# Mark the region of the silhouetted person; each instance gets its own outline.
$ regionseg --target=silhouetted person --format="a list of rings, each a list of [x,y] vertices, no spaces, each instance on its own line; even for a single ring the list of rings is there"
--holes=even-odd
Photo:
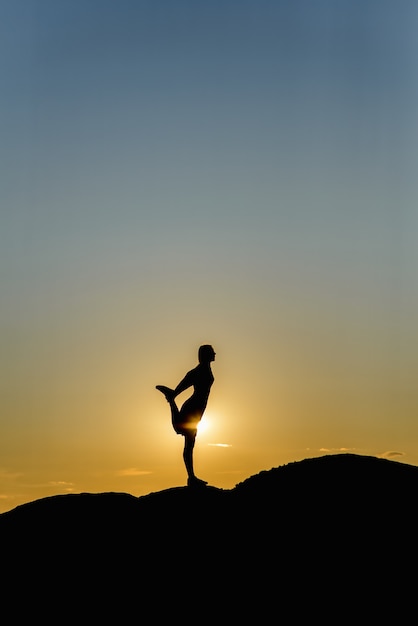
[[[215,353],[212,345],[201,345],[198,351],[199,364],[187,373],[174,390],[162,385],[157,385],[156,388],[163,393],[171,407],[172,424],[176,433],[184,436],[184,444],[183,457],[188,477],[188,486],[202,486],[208,483],[195,476],[193,464],[193,453],[197,432],[197,426],[202,417],[206,407],[211,387],[214,381],[210,363],[215,360]],[[175,401],[176,396],[193,386],[193,393],[183,404],[179,410]]]

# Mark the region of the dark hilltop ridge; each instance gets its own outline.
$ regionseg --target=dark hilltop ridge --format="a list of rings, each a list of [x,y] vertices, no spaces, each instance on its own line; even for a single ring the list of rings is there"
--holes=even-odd
[[[3,567],[8,579],[22,589],[29,584],[56,594],[71,589],[71,596],[85,599],[84,609],[109,617],[110,606],[126,607],[127,597],[155,612],[153,624],[166,615],[183,617],[186,608],[202,611],[196,624],[215,609],[238,619],[264,615],[281,615],[284,606],[293,611],[294,623],[319,604],[325,610],[344,605],[344,612],[361,605],[363,613],[368,610],[376,617],[384,605],[395,603],[399,616],[416,594],[408,589],[414,581],[411,567],[416,568],[418,467],[374,457],[349,454],[338,454],[303,460],[261,472],[227,490],[209,486],[201,489],[177,487],[139,497],[124,493],[72,494],[53,496],[22,505],[0,516],[0,535]]]

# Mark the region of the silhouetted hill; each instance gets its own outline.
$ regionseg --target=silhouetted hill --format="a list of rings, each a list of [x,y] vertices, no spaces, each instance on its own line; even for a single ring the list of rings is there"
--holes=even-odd
[[[126,623],[132,601],[153,612],[151,623],[159,623],[155,616],[182,618],[187,608],[201,612],[198,623],[218,609],[225,618],[234,619],[277,615],[278,622],[285,607],[291,606],[297,624],[308,609],[329,607],[336,603],[346,611],[361,604],[363,616],[369,609],[376,616],[380,608],[395,598],[400,613],[407,605],[411,566],[418,553],[416,544],[418,467],[372,457],[344,454],[304,460],[262,472],[227,490],[208,487],[200,490],[178,487],[140,497],[119,493],[58,495],[22,505],[0,516],[3,571],[17,589],[34,589],[62,597],[64,591],[77,600],[84,599],[84,615],[93,610],[95,619],[116,609],[119,623]]]

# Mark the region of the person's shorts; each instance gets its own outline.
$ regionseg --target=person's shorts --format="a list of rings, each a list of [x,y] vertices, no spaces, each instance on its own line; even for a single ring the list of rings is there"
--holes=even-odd
[[[195,438],[197,434],[197,424],[194,422],[181,422],[177,423],[173,422],[173,427],[176,433],[191,438]]]

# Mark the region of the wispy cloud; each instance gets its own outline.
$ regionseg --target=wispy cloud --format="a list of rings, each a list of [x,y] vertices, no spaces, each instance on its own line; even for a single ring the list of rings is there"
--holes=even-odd
[[[405,453],[397,451],[389,451],[385,452],[378,456],[385,458],[393,458],[403,456],[405,455]]]
[[[358,448],[348,448],[344,447],[336,448],[324,448],[324,447],[319,449],[320,452],[350,452],[355,450]]]
[[[133,467],[134,468],[128,468],[120,470],[119,469],[116,473],[117,476],[126,477],[133,476],[148,475],[152,473],[151,471],[145,470],[141,470],[137,468]]]
[[[48,485],[51,486],[55,487],[64,488],[64,490],[68,492],[72,492],[74,489],[74,483],[65,481],[49,481]]]
[[[75,483],[64,481],[49,481],[49,483],[47,484],[54,486],[73,486],[74,484]]]
[[[20,472],[11,472],[7,470],[3,469],[0,468],[0,479],[5,480],[14,480],[21,477],[23,474]]]
[[[223,443],[209,443],[206,445],[214,447],[219,447],[226,448],[233,447],[229,444]]]

